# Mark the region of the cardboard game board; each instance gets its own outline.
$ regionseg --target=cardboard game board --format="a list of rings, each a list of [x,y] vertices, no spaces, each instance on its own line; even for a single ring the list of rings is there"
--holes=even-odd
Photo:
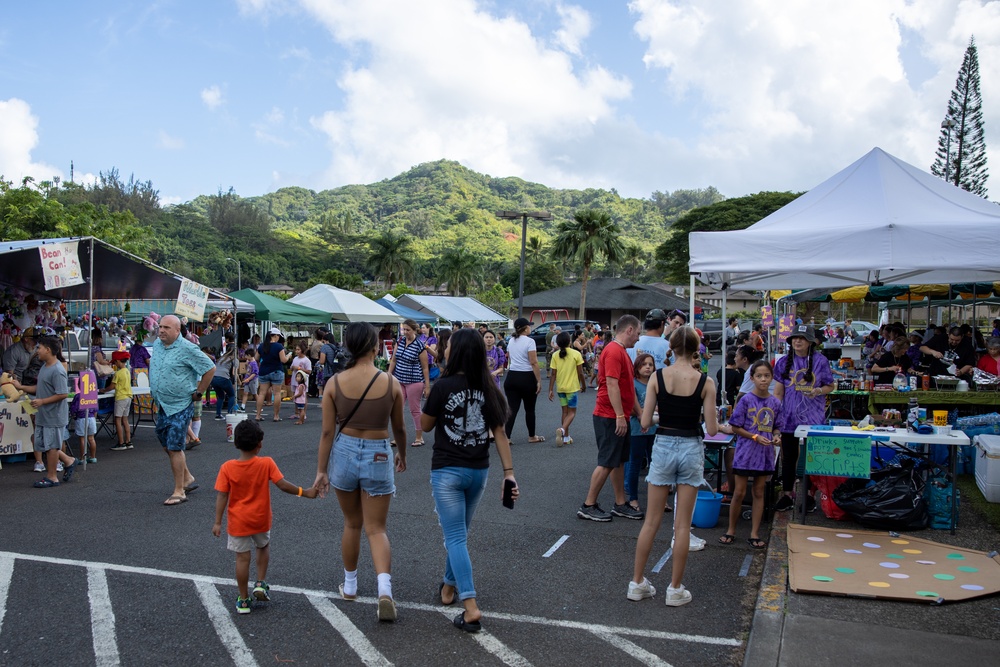
[[[919,538],[880,531],[853,530],[845,528],[834,529],[790,524],[787,531],[790,588],[796,592],[929,602],[935,603],[960,601],[1000,593],[1000,555],[949,546]]]

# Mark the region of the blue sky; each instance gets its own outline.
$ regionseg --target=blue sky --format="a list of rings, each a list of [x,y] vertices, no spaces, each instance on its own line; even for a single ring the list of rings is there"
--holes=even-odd
[[[495,176],[517,176],[556,187],[615,187],[622,195],[648,197],[652,192],[713,186],[729,197],[767,190],[806,190],[877,146],[928,171],[948,98],[970,36],[975,33],[979,54],[990,163],[1000,164],[993,128],[1000,127],[1000,3],[975,0],[723,0],[702,3],[676,0],[588,0],[193,0],[56,2],[5,6],[0,33],[0,173],[7,180],[69,178],[71,159],[79,182],[111,168],[152,182],[167,204],[230,188],[247,197],[290,185],[322,189],[389,178],[418,163],[446,158]]]

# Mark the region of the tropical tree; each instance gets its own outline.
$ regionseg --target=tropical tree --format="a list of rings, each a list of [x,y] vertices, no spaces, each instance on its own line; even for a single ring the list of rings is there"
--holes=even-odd
[[[411,237],[398,233],[387,231],[369,241],[370,252],[369,265],[378,277],[384,278],[386,287],[391,289],[394,284],[412,270],[416,255]]]
[[[647,257],[645,250],[638,243],[632,242],[626,242],[624,252],[621,260],[624,266],[630,267],[631,271],[631,280],[636,281],[639,264],[644,264]]]
[[[481,283],[481,258],[464,247],[447,250],[441,257],[438,263],[438,277],[440,281],[445,283],[448,291],[452,292],[455,297],[467,293],[473,283]]]
[[[945,119],[942,123],[935,160],[930,172],[961,188],[985,198],[987,194],[986,182],[988,177],[986,150],[984,134],[978,55],[974,38],[970,38],[947,108]]]
[[[543,258],[544,244],[538,236],[531,236],[527,239],[526,246],[526,258],[536,262]]]
[[[625,250],[621,237],[622,231],[606,212],[592,209],[575,212],[572,220],[561,222],[557,225],[557,235],[553,245],[553,253],[559,258],[579,261],[582,266],[581,297],[578,318],[585,319],[586,293],[591,267],[595,261],[601,258],[610,263],[620,262]]]

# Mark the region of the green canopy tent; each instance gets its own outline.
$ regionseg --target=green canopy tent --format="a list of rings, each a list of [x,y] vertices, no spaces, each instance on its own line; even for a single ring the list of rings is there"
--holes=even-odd
[[[326,324],[330,322],[332,318],[330,313],[294,303],[248,288],[234,292],[229,295],[243,301],[253,304],[255,308],[255,318],[260,321]]]

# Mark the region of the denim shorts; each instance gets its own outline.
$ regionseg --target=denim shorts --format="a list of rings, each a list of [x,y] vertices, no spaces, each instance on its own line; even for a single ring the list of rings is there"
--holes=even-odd
[[[279,385],[284,383],[285,375],[284,370],[278,370],[268,374],[259,376],[259,382],[262,384],[277,384]]]
[[[394,475],[394,456],[389,439],[367,439],[350,436],[340,433],[336,437],[330,459],[333,471],[330,477],[330,484],[337,490],[352,492],[361,489],[371,496],[395,494]]]
[[[89,435],[96,435],[97,431],[96,417],[83,417],[81,418],[77,418],[74,428],[74,434],[81,437],[85,437]]]
[[[685,437],[656,435],[653,444],[652,459],[647,476],[647,483],[658,486],[684,484],[697,487],[701,485],[704,479],[704,447],[702,439],[696,436]]]

